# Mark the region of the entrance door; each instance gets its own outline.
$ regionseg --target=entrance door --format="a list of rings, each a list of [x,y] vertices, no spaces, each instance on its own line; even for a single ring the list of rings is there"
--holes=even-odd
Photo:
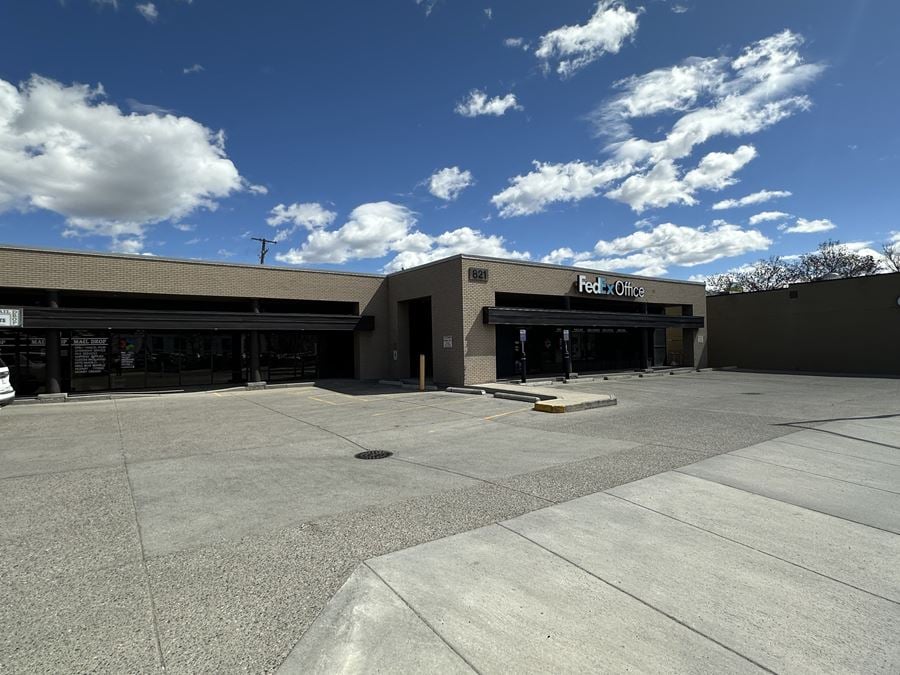
[[[419,355],[424,353],[426,365],[426,377],[431,377],[433,373],[432,322],[431,296],[407,301],[408,309],[409,339],[409,372],[411,377],[417,377],[419,368]]]

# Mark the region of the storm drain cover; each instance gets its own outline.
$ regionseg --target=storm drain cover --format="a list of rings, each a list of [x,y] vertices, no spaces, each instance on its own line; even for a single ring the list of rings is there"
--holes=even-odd
[[[370,450],[358,453],[354,455],[355,458],[365,460],[374,460],[386,458],[392,456],[392,452],[381,450]]]
[[[762,395],[761,392],[742,392],[743,395]]]

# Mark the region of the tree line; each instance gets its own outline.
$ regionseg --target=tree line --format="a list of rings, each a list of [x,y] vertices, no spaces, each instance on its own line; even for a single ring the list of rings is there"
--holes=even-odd
[[[727,293],[760,291],[784,288],[793,283],[816,281],[824,279],[867,276],[885,272],[900,272],[900,242],[887,243],[882,246],[882,260],[877,260],[873,255],[864,255],[854,251],[839,241],[830,239],[819,244],[817,249],[794,260],[786,260],[779,256],[762,259],[745,268],[708,277],[706,283],[708,293]]]

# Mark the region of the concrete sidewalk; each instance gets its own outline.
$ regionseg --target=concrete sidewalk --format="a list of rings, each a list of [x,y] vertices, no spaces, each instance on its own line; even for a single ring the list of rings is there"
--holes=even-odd
[[[900,565],[900,416],[876,417],[800,424],[796,433],[482,528],[369,560],[356,570],[284,662],[281,673],[388,672],[743,672],[747,671],[900,673]]]

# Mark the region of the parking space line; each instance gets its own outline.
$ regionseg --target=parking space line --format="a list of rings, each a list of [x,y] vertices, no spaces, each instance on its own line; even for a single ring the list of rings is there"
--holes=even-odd
[[[325,399],[319,398],[315,396],[308,396],[309,399],[325,403],[331,405],[336,406],[341,405],[343,404],[333,402]]]
[[[522,408],[515,410],[505,412],[485,417],[483,419],[488,421],[504,416],[517,413],[526,411],[533,410],[533,405],[528,407]]]

